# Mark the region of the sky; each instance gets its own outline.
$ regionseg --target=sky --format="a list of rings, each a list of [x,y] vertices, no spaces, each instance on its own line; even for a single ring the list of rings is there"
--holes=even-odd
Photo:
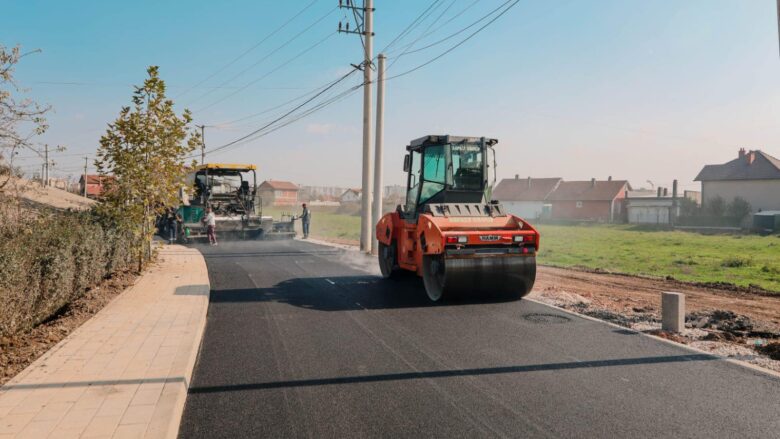
[[[738,148],[759,149],[780,158],[780,62],[775,0],[520,0],[497,20],[448,53],[417,70],[386,82],[384,177],[386,184],[404,184],[402,166],[406,143],[429,133],[497,137],[498,177],[562,177],[568,180],[599,178],[628,179],[634,187],[669,186],[677,178],[682,189],[698,189],[693,180],[702,166],[736,159]],[[178,110],[191,109],[195,123],[206,125],[206,150],[236,140],[286,113],[303,100],[280,106],[340,77],[363,59],[359,36],[336,33],[338,22],[355,21],[332,0],[266,1],[72,1],[4,0],[0,22],[0,44],[42,51],[23,58],[15,77],[33,99],[52,106],[48,132],[37,140],[68,148],[54,155],[55,175],[79,175],[87,153],[93,157],[101,134],[131,97],[134,85],[142,83],[148,65],[157,65]],[[206,156],[208,162],[249,162],[259,165],[258,179],[290,180],[299,184],[359,187],[361,179],[362,129],[362,91],[358,91],[266,136]],[[375,54],[386,48],[390,78],[442,55],[488,21],[474,22],[505,4],[506,0],[375,0]],[[334,96],[362,81],[358,71],[320,97]],[[17,162],[29,171],[40,169],[40,160],[25,152]]]

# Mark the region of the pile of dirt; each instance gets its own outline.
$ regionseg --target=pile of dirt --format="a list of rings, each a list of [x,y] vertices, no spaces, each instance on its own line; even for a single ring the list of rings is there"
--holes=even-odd
[[[104,281],[96,287],[91,289],[83,296],[67,305],[55,316],[35,327],[30,332],[17,334],[10,336],[0,337],[0,385],[2,385],[20,372],[94,315],[136,280],[138,274],[130,272],[121,272]]]

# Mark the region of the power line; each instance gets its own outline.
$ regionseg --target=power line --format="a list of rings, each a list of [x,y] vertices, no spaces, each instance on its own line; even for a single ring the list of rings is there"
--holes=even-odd
[[[221,83],[220,88],[232,82],[276,53],[296,40],[333,13],[338,8],[333,8],[301,31],[271,51],[254,63],[231,77],[231,78]],[[214,90],[213,89],[209,91],[191,101],[187,104],[189,105],[211,94]]]
[[[413,20],[410,24],[378,53],[384,53],[388,50],[395,44],[403,38],[412,30],[418,25],[418,21],[420,21],[428,11],[442,0],[434,0],[430,5]]]
[[[433,58],[413,68],[385,79],[389,80],[404,76],[420,69],[434,62],[448,54],[472,38],[480,32],[489,26],[502,16],[518,3],[521,0],[514,0],[511,4],[484,25],[450,48]]]
[[[443,17],[446,13],[454,4],[455,0],[453,0],[432,23],[429,24],[425,31],[416,39],[409,44],[405,46],[404,51],[394,59],[392,63],[386,68],[389,69],[402,57],[407,53],[409,49],[415,45],[420,39],[422,39],[435,23]],[[437,9],[438,7],[431,10],[431,14],[435,9]]]
[[[405,50],[398,58],[406,54],[410,54],[419,52],[435,46],[440,44],[453,38],[463,33],[462,32],[475,26],[489,17],[498,11],[513,0],[508,0],[480,18],[464,28],[447,36],[425,46],[412,50]]]
[[[194,89],[199,87],[207,81],[213,78],[234,64],[283,29],[294,20],[301,15],[315,4],[318,0],[313,0],[307,5],[282,24],[268,34],[257,43],[252,46],[208,76],[197,83],[189,87],[185,90],[174,97],[175,100]]]
[[[423,36],[423,38],[433,34],[439,30],[445,27],[445,26],[458,18],[482,0],[474,0],[468,5],[442,23],[440,26],[433,30],[425,33]],[[395,50],[391,50],[386,53],[391,54],[397,50],[401,50],[400,48]],[[404,48],[409,47],[405,46]]]
[[[358,84],[331,98],[311,108],[289,120],[281,124],[275,126],[249,139],[240,142],[232,146],[237,147],[265,136],[294,123],[328,106],[346,98],[358,91],[363,87],[363,84]],[[227,151],[225,150],[220,150],[217,154]]]
[[[260,77],[250,82],[217,100],[195,111],[196,112],[201,112],[218,104],[226,100],[267,77],[298,59],[310,51],[322,44],[335,35],[335,32],[330,32],[326,36],[300,52]]]
[[[265,129],[283,119],[304,106],[323,94],[353,74],[353,73],[359,69],[355,68],[354,69],[340,77],[339,79],[333,82],[328,86],[313,96],[291,110],[262,127],[257,129],[250,133],[237,139],[215,148],[213,148],[206,153],[212,153],[223,149],[249,138]]]

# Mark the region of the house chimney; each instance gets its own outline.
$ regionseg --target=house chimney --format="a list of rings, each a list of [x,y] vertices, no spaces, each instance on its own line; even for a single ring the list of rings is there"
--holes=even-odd
[[[746,152],[745,148],[740,148],[738,152],[738,158],[742,158],[746,156]]]
[[[531,179],[530,175],[527,179],[527,188],[530,189],[531,187]]]
[[[591,181],[591,187],[595,187],[596,183],[596,179],[594,178],[592,178]]]
[[[668,188],[663,188],[663,196],[666,197],[668,196]]]
[[[662,195],[662,192],[663,188],[659,186],[657,189],[657,196],[659,199]]]
[[[515,177],[516,180],[520,179],[519,178],[519,174],[516,174]]]
[[[673,199],[677,199],[678,195],[678,180],[674,179],[676,180],[673,180],[672,197]]]
[[[612,176],[608,176],[608,181],[612,181]]]

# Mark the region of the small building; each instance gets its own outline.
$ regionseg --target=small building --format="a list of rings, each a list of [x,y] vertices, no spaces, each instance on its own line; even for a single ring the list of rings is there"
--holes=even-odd
[[[85,192],[85,180],[86,182],[86,194],[89,199],[97,199],[101,197],[105,189],[106,182],[113,177],[106,176],[86,174],[86,181],[85,179],[85,175],[81,175],[79,182],[79,194],[83,195]]]
[[[257,191],[262,200],[264,205],[279,206],[295,206],[298,202],[298,197],[299,187],[292,182],[275,180],[266,180],[259,185]]]
[[[358,203],[361,199],[361,194],[362,190],[354,188],[347,189],[341,196],[339,200],[342,204],[347,203]]]
[[[616,222],[625,221],[624,199],[626,191],[631,189],[627,180],[614,180],[610,178],[605,181],[598,181],[594,178],[589,181],[561,181],[555,189],[548,196],[546,200],[550,205],[550,215],[552,219],[586,221],[609,222]]]
[[[521,179],[516,175],[514,179],[502,179],[494,189],[492,194],[492,198],[501,202],[507,212],[526,219],[539,219],[543,214],[547,198],[558,186],[562,182],[562,178],[535,178],[529,177]]]
[[[702,203],[705,208],[712,199],[719,197],[727,203],[740,196],[750,204],[752,212],[772,210],[780,210],[780,161],[766,153],[759,150],[747,151],[741,148],[736,159],[720,165],[705,165],[694,181],[701,181],[702,188],[701,193]]]
[[[635,224],[653,224],[660,225],[669,224],[675,218],[679,216],[680,212],[679,203],[675,203],[675,198],[668,196],[664,197],[645,197],[627,198],[625,202],[626,204],[627,217],[628,223]]]

